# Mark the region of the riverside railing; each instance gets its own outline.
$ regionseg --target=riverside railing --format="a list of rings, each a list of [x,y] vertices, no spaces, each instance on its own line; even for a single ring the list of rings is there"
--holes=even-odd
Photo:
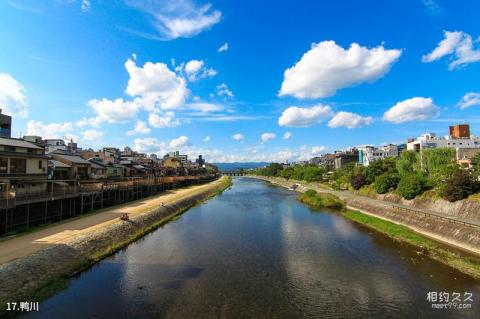
[[[0,209],[8,209],[27,202],[65,198],[88,193],[98,193],[110,190],[125,190],[143,186],[158,186],[168,184],[175,184],[185,182],[189,182],[207,180],[214,178],[214,175],[198,175],[196,176],[174,176],[152,177],[145,178],[137,177],[130,178],[126,180],[94,180],[90,181],[62,180],[49,180],[45,182],[50,189],[46,191],[7,191],[0,194]]]

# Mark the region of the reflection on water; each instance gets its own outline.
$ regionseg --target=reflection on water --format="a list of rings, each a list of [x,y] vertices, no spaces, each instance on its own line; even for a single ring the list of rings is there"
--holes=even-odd
[[[69,288],[40,305],[41,312],[25,316],[35,318],[266,318],[327,318],[331,317],[350,318],[479,318],[480,284],[445,266],[416,254],[414,248],[396,243],[389,239],[350,222],[334,212],[313,212],[298,202],[293,192],[270,186],[261,181],[238,177],[231,189],[202,205],[191,209],[179,219],[151,234],[71,280]],[[433,310],[426,297],[429,292],[472,292],[474,301],[470,310]]]

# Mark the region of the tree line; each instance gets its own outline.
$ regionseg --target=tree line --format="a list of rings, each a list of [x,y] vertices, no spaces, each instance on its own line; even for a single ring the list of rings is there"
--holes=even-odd
[[[455,148],[436,148],[424,150],[420,153],[406,150],[402,152],[398,158],[390,157],[373,161],[366,167],[350,163],[339,169],[331,171],[324,167],[316,165],[297,165],[285,167],[278,163],[273,163],[266,167],[254,169],[251,173],[257,175],[277,177],[314,182],[324,183],[337,190],[344,189],[360,190],[364,188],[372,189],[378,194],[384,194],[390,192],[394,192],[406,199],[412,199],[428,190],[434,190],[436,194],[447,200],[452,202],[466,198],[470,195],[480,191],[479,173],[480,169],[480,152],[472,160],[472,168],[467,169],[459,166],[455,160]]]

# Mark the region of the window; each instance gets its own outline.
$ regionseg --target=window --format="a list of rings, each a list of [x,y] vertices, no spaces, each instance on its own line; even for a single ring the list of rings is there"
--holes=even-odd
[[[8,158],[2,158],[4,157],[0,158],[0,174],[4,174],[8,173]]]
[[[5,151],[14,152],[16,151],[16,147],[10,146],[6,146],[4,147]]]
[[[26,159],[24,159],[12,158],[10,161],[10,173],[14,174],[17,173],[26,173]]]
[[[42,169],[43,165],[43,164],[42,160],[39,160],[38,163],[38,168],[41,169]]]

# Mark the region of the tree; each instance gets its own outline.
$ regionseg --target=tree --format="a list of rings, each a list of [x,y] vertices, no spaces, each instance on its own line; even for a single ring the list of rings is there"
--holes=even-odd
[[[471,161],[474,170],[477,174],[477,176],[480,175],[480,151],[479,153],[475,154]]]
[[[396,158],[392,157],[387,157],[383,159],[378,159],[371,162],[370,164],[366,169],[365,173],[366,179],[368,184],[374,182],[375,178],[385,173],[392,173],[397,174],[396,163]]]
[[[415,171],[419,171],[420,164],[419,157],[419,153],[409,150],[405,150],[401,152],[401,154],[396,163],[396,168],[400,176],[401,176],[414,173]]]
[[[402,176],[398,184],[397,189],[398,193],[405,199],[412,199],[423,192],[427,187],[427,182],[424,176],[418,173],[412,173],[414,174],[409,174]]]
[[[375,180],[374,185],[375,191],[379,194],[384,194],[388,192],[391,188],[395,189],[396,188],[398,184],[400,179],[398,175],[395,173],[390,173],[392,172],[388,173],[385,173],[376,177]]]
[[[356,173],[351,177],[351,181],[350,182],[352,186],[353,189],[356,190],[360,189],[362,186],[367,185],[367,181],[365,175],[361,173]]]
[[[384,171],[383,161],[382,159],[378,159],[373,161],[372,161],[366,169],[365,175],[367,184],[371,184],[375,179],[377,175],[378,176],[385,172]]]
[[[453,176],[447,180],[442,192],[442,197],[447,200],[451,202],[467,198],[471,194],[475,193],[479,188],[479,182],[474,180],[473,176],[466,171],[460,170],[455,172]]]
[[[304,180],[308,181],[309,182],[320,181],[322,178],[322,173],[321,169],[317,166],[307,166],[304,168],[304,172],[303,176]]]
[[[422,151],[422,155],[423,171],[434,186],[439,187],[443,185],[447,179],[451,177],[455,172],[458,168],[458,164],[454,161],[456,150],[453,148],[437,148],[433,149],[427,149]]]
[[[280,176],[287,179],[293,178],[292,177],[294,173],[294,169],[292,167],[288,167],[286,168],[281,171],[280,172]]]

